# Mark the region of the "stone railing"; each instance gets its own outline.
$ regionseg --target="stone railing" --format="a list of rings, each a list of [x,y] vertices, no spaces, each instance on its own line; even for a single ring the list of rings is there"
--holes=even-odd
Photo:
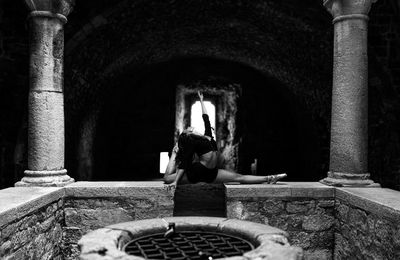
[[[400,259],[400,192],[394,190],[378,188],[370,188],[366,189],[360,188],[337,188],[336,193],[335,214],[336,212],[335,239],[335,247],[334,251],[335,259],[360,259],[360,256],[367,256],[371,259]]]
[[[334,197],[335,188],[318,183],[312,182],[294,183],[280,183],[277,185],[226,185],[226,210],[228,218],[234,218],[266,224],[285,230],[289,235],[289,240],[292,245],[298,246],[304,248],[304,255],[306,259],[331,259],[333,254],[334,232],[334,225],[335,221],[334,214],[335,195]]]
[[[64,222],[63,202],[64,192],[64,188],[52,188],[29,187],[25,188],[9,188],[0,191],[0,259],[63,259],[61,244],[63,236],[63,231],[62,227]]]
[[[349,259],[365,255],[383,259],[400,259],[400,192],[388,189],[376,188],[339,188],[311,183],[279,183],[275,185],[225,185],[226,217],[252,221],[277,227],[287,232],[292,245],[303,247],[305,259]],[[79,253],[77,242],[86,232],[117,223],[152,218],[173,216],[174,206],[174,191],[160,182],[78,182],[61,188],[49,187],[19,187],[0,190],[0,259],[75,259]]]
[[[0,191],[0,259],[76,259],[79,253],[77,242],[86,232],[102,227],[122,222],[151,218],[164,217],[171,217],[173,213],[173,189],[167,189],[165,185],[160,182],[78,182],[62,188],[38,187],[26,187],[10,188]]]
[[[64,239],[65,253],[65,258],[73,258],[79,254],[77,242],[84,234],[90,231],[113,224],[130,221],[161,217],[171,217],[173,214],[173,190],[169,190],[162,182],[79,182],[66,186]]]

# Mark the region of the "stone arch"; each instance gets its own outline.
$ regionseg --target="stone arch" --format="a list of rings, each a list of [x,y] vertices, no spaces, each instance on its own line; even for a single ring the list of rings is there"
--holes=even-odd
[[[89,146],[91,133],[95,131],[91,122],[95,122],[102,103],[113,90],[107,87],[121,75],[131,72],[139,73],[143,67],[183,57],[207,57],[241,63],[253,68],[285,85],[306,111],[311,111],[310,117],[317,122],[316,130],[322,137],[320,142],[323,147],[328,145],[329,108],[325,105],[330,102],[330,79],[331,67],[331,54],[326,51],[330,49],[330,16],[322,10],[321,6],[308,3],[312,11],[319,14],[315,17],[324,21],[323,25],[308,22],[305,13],[294,19],[292,15],[295,8],[288,9],[284,6],[257,1],[247,4],[238,9],[239,2],[226,2],[219,4],[202,3],[201,7],[206,15],[199,17],[188,16],[187,8],[190,3],[170,6],[167,12],[158,2],[155,9],[151,1],[137,1],[133,4],[123,2],[113,11],[107,11],[106,21],[97,27],[74,44],[75,48],[66,52],[74,54],[66,57],[65,73],[66,113],[67,141],[67,165],[76,179],[86,179],[85,174],[74,175],[78,168],[76,162],[82,160],[79,150]],[[328,158],[328,149],[323,149],[326,153],[323,157]],[[315,76],[316,69],[322,72]],[[311,52],[303,52],[306,47]],[[233,15],[230,10],[236,10]],[[326,167],[322,165],[320,171]]]

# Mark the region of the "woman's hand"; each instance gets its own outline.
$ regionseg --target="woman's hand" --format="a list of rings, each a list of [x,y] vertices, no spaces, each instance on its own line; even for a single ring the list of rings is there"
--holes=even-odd
[[[199,97],[200,101],[203,101],[203,94],[199,91],[197,91],[197,93]]]
[[[172,152],[172,154],[177,154],[179,150],[178,144],[177,144],[173,147]]]
[[[171,191],[176,189],[177,185],[177,182],[175,181],[171,183],[166,185],[166,187],[167,191]]]

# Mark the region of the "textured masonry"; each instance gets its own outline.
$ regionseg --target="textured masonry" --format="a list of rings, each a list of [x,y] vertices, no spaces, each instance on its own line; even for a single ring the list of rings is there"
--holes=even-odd
[[[392,191],[387,189],[385,194],[381,197],[386,203],[377,203],[374,197],[383,190],[377,189],[369,189],[365,191],[360,190],[356,191],[348,190],[337,190],[337,194],[335,206],[336,223],[335,228],[335,259],[400,259],[400,212],[398,207],[397,210],[387,206],[400,205],[399,196],[398,192]]]
[[[64,257],[67,259],[75,259],[79,253],[77,242],[86,233],[99,228],[118,223],[151,218],[171,217],[173,213],[173,200],[174,190],[170,189],[160,182],[109,182],[105,183],[99,182],[78,182],[68,186],[65,202],[65,226],[63,227],[64,235],[63,247],[65,252]]]
[[[226,203],[227,217],[251,221],[270,225],[281,229],[288,232],[291,244],[302,247],[304,251],[304,255],[306,259],[331,259],[333,255],[334,227],[334,188],[329,187],[321,184],[311,183],[286,183],[286,185],[226,185]]]
[[[0,194],[0,206],[1,210],[0,221],[0,259],[28,259],[59,260],[63,259],[61,244],[63,237],[62,227],[64,222],[63,201],[63,190],[55,189],[45,191],[29,188],[4,189]],[[14,199],[6,196],[12,192],[16,195]],[[28,199],[30,202],[24,205],[20,203]],[[13,207],[3,213],[8,205]],[[36,193],[36,195],[31,196],[32,193]],[[14,207],[18,205],[18,210]],[[3,202],[3,198],[7,198]]]
[[[289,235],[289,241],[293,245],[303,247],[305,259],[385,259],[400,259],[400,193],[394,190],[378,188],[335,188],[316,183],[279,183],[275,185],[225,185],[227,217],[253,221],[274,226],[283,230]],[[166,218],[172,216],[174,190],[169,189],[160,182],[78,182],[62,188],[44,187],[19,187],[0,190],[0,259],[7,259],[76,259],[79,253],[77,243],[85,232],[120,222],[148,218]]]

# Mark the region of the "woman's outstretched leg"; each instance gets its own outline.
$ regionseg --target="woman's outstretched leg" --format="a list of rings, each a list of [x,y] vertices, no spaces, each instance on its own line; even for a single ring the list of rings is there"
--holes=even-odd
[[[215,182],[217,183],[234,182],[238,182],[244,184],[257,184],[266,182],[271,183],[275,183],[280,179],[287,176],[285,175],[287,174],[272,175],[266,176],[244,175],[226,170],[224,169],[219,169],[218,172]]]

